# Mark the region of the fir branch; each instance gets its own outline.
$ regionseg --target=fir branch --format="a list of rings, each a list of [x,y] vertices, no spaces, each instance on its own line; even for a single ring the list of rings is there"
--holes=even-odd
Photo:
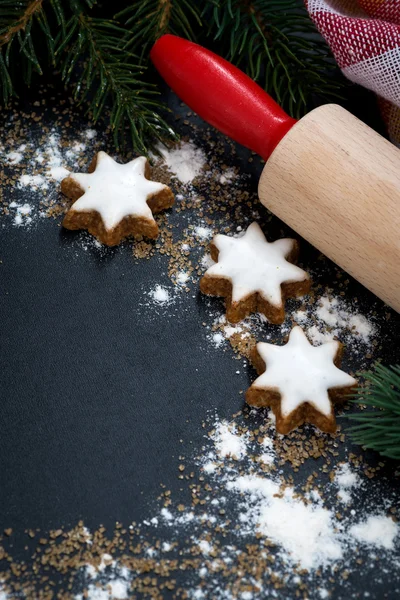
[[[172,5],[172,0],[160,0],[159,4],[160,8],[161,18],[158,24],[157,33],[160,36],[160,32],[164,32],[169,23],[171,15]]]
[[[374,409],[348,415],[349,419],[359,423],[348,430],[355,442],[366,447],[377,451],[383,455],[400,461],[400,365],[388,367],[378,364],[374,371],[361,374],[369,386],[354,393],[352,402],[357,404],[361,403]]]
[[[136,52],[146,61],[149,49],[157,39],[167,32],[193,40],[195,36],[194,28],[201,25],[201,21],[198,3],[187,0],[143,0],[134,3],[116,15],[116,18],[122,20],[129,31],[126,47]]]
[[[1,31],[0,28],[0,47],[8,43],[12,40],[13,36],[22,30],[25,30],[28,24],[31,20],[34,14],[42,9],[42,4],[43,0],[34,0],[26,4],[24,11],[20,14],[17,13],[15,22],[10,24],[4,29],[4,23]],[[17,12],[19,3],[13,2],[2,3],[1,7],[3,19],[7,11],[5,5],[9,4],[9,15],[15,14]]]
[[[11,96],[16,95],[10,70],[11,64],[17,62],[16,58],[17,54],[21,60],[21,67],[18,72],[23,74],[24,81],[28,84],[30,83],[33,69],[41,75],[42,71],[32,37],[35,21],[39,24],[39,28],[48,36],[48,25],[42,9],[43,0],[34,0],[16,3],[8,0],[1,0],[0,5],[0,83],[4,104],[6,104]],[[49,54],[52,55],[52,44],[49,44]]]
[[[208,34],[218,43],[220,52],[229,60],[246,71],[252,79],[257,81],[294,117],[302,116],[316,95],[329,99],[337,98],[341,85],[332,80],[332,74],[338,75],[339,71],[334,62],[327,45],[317,32],[304,7],[299,5],[298,0],[203,0],[202,19],[209,25]]]
[[[126,30],[113,20],[97,19],[89,17],[82,11],[72,16],[66,25],[65,36],[60,35],[55,56],[60,57],[60,65],[62,69],[62,77],[66,84],[73,83],[75,98],[81,103],[85,103],[95,123],[101,116],[108,104],[111,108],[110,113],[110,123],[114,136],[115,145],[119,147],[123,141],[125,130],[129,130],[134,150],[139,153],[147,153],[147,146],[153,138],[171,137],[173,133],[161,115],[164,106],[153,98],[158,93],[154,85],[143,79],[145,69],[135,55],[125,48],[125,38]],[[82,71],[76,76],[77,67],[82,56],[87,56]]]

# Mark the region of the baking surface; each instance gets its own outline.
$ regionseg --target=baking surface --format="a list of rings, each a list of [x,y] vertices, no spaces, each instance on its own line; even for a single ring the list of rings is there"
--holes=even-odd
[[[60,226],[61,217],[49,218],[39,216],[40,189],[15,185],[19,177],[33,168],[5,157],[19,128],[28,129],[32,155],[45,127],[54,126],[53,107],[60,96],[39,92],[37,98],[47,98],[47,106],[28,105],[20,118],[3,112],[3,163],[12,182],[2,181],[3,202],[34,206],[31,225],[15,222],[19,207],[2,216],[0,250],[1,388],[0,451],[1,456],[0,531],[12,529],[0,542],[14,560],[30,563],[38,538],[48,536],[49,530],[72,529],[81,518],[92,533],[103,524],[111,533],[116,521],[128,528],[132,521],[140,525],[141,555],[154,545],[156,561],[163,543],[174,544],[173,555],[180,562],[190,547],[197,546],[196,568],[179,567],[172,574],[174,589],[163,588],[158,597],[173,597],[179,587],[192,598],[257,598],[261,597],[364,598],[398,598],[399,535],[390,549],[349,541],[349,535],[341,542],[342,557],[306,574],[295,567],[286,548],[276,542],[271,551],[277,562],[260,563],[261,579],[250,574],[249,560],[239,559],[250,543],[261,548],[256,528],[240,536],[237,532],[243,500],[249,506],[262,500],[227,492],[233,489],[232,478],[252,473],[268,478],[268,473],[255,458],[258,436],[274,438],[273,475],[302,493],[311,473],[319,472],[314,482],[327,492],[323,501],[333,515],[341,512],[345,530],[375,514],[397,514],[399,484],[396,465],[345,441],[319,435],[307,427],[286,442],[276,438],[265,412],[243,412],[243,393],[256,375],[245,358],[235,353],[218,321],[224,313],[222,300],[202,297],[197,288],[210,236],[225,227],[232,234],[257,219],[271,241],[283,235],[295,235],[256,201],[256,187],[263,166],[243,148],[234,154],[232,148],[170,95],[171,122],[203,152],[207,171],[186,185],[173,178],[170,184],[179,195],[176,207],[191,204],[186,210],[171,209],[161,223],[171,231],[175,244],[171,254],[163,253],[164,241],[149,258],[134,257],[131,240],[114,249],[99,247],[88,234],[64,231]],[[343,303],[340,331],[348,343],[343,368],[351,373],[370,366],[377,358],[388,365],[398,362],[399,317],[305,242],[301,243],[300,265],[310,272],[315,286],[314,308],[321,298],[334,298]],[[84,140],[86,148],[74,150],[82,165],[88,165],[94,151],[108,148],[107,135],[85,136],[92,126],[65,106],[59,108],[64,156],[77,140]],[[303,300],[288,301],[288,318],[283,327],[272,326],[255,317],[238,336],[241,351],[253,334],[259,340],[281,342],[287,335],[293,314],[302,310]],[[339,501],[332,479],[341,460],[357,473],[359,484],[348,505]],[[232,420],[238,461],[221,455],[221,431]],[[350,317],[364,314],[374,332],[366,343],[349,331]],[[97,583],[107,585],[108,570],[102,572],[102,578],[85,580],[77,567],[72,598]],[[319,439],[324,451],[318,458],[299,456],[306,448],[308,438]],[[161,513],[165,501],[171,514],[186,516],[186,522],[175,519],[173,530]],[[200,485],[205,502],[192,507],[193,483]],[[58,198],[55,183],[50,183],[44,213]],[[236,562],[236,570],[213,569],[212,563],[218,560]],[[68,576],[50,570],[56,589],[64,587]],[[201,520],[201,512],[221,521],[219,530]],[[184,261],[177,256],[178,241],[188,245]],[[181,273],[189,274],[189,281],[176,281]],[[132,568],[128,584],[140,576]],[[164,167],[159,165],[155,171],[169,178]],[[351,452],[362,459],[359,466],[350,457]],[[313,316],[307,316],[307,328],[313,328]],[[204,467],[209,463],[218,464],[215,472]],[[339,419],[343,429],[347,427],[346,418]],[[11,591],[4,598],[21,597]],[[217,548],[214,555],[204,542]],[[4,560],[0,565],[5,572],[8,563]]]

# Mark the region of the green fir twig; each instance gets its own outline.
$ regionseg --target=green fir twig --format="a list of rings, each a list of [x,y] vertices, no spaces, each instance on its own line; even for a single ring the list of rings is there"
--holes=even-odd
[[[357,423],[348,430],[353,440],[358,444],[377,451],[384,456],[400,460],[400,365],[387,367],[377,364],[374,370],[362,374],[368,386],[358,389],[351,400],[355,404],[363,404],[373,409],[348,415],[348,418]]]
[[[147,61],[150,48],[159,37],[166,33],[171,33],[192,40],[196,38],[195,30],[202,26],[199,8],[202,2],[194,2],[190,0],[143,0],[139,2],[134,2],[115,16],[123,21],[128,30],[126,46],[141,55],[142,60]]]
[[[16,94],[11,71],[12,63],[21,62],[21,72],[25,83],[30,84],[33,70],[42,75],[42,70],[38,59],[34,41],[36,36],[32,34],[39,29],[48,37],[48,24],[42,8],[43,0],[34,0],[17,2],[9,0],[1,0],[0,5],[0,88],[4,104],[8,103],[9,99]],[[50,43],[49,55],[52,56],[53,43]]]
[[[74,96],[80,104],[84,104],[95,122],[101,117],[106,106],[110,106],[109,121],[113,133],[116,147],[120,146],[127,128],[133,145],[136,152],[146,154],[149,142],[155,138],[173,137],[173,132],[161,116],[164,106],[154,98],[159,93],[154,84],[145,81],[144,74],[146,69],[137,56],[127,49],[125,43],[125,30],[116,20],[90,18],[82,11],[73,15],[66,24],[65,35],[59,34],[55,57],[59,59],[63,81],[74,86]],[[77,69],[81,55],[87,58],[77,78]]]

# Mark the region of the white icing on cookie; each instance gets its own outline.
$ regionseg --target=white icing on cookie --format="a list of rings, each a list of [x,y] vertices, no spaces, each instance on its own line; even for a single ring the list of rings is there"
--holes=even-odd
[[[279,346],[261,342],[257,344],[257,351],[266,364],[266,371],[257,378],[253,386],[259,388],[275,388],[281,395],[281,408],[282,416],[286,417],[303,403],[307,402],[313,405],[315,409],[324,415],[329,416],[332,410],[328,392],[332,388],[347,387],[356,384],[355,379],[335,366],[333,361],[338,350],[339,342],[333,340],[316,347],[310,344],[303,331],[298,325],[292,329],[287,345]]]
[[[232,283],[232,301],[237,302],[256,292],[262,295],[265,300],[276,306],[282,306],[281,284],[285,282],[299,282],[308,279],[307,273],[295,265],[288,262],[285,258],[292,250],[294,241],[287,238],[268,243],[261,229],[257,223],[253,222],[248,228],[244,235],[238,238],[230,237],[219,234],[212,240],[219,251],[218,261],[206,271],[207,276],[228,278]]]
[[[69,176],[86,192],[70,208],[75,211],[96,211],[100,214],[106,229],[111,230],[125,217],[130,216],[142,217],[154,221],[151,210],[147,204],[147,198],[161,191],[168,186],[146,179],[144,175],[146,162],[146,157],[139,157],[125,164],[120,164],[115,161],[107,154],[101,151],[97,155],[96,167],[94,173],[73,173]]]

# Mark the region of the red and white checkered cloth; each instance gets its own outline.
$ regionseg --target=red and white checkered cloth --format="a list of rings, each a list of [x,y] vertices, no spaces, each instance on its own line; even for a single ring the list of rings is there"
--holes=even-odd
[[[387,125],[390,137],[395,143],[400,144],[400,0],[305,0],[310,15],[320,32],[328,43],[340,67],[347,78],[376,92],[380,98],[382,113]]]

